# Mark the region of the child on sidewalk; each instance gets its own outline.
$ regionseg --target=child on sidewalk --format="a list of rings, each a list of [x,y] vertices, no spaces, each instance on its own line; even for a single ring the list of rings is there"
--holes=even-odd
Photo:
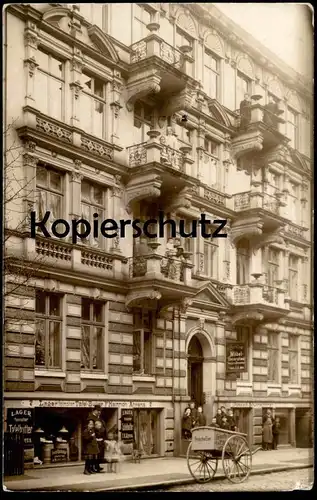
[[[105,441],[105,461],[108,465],[108,472],[117,472],[117,464],[123,460],[122,444],[114,439],[114,434],[110,431],[108,435],[108,440]]]

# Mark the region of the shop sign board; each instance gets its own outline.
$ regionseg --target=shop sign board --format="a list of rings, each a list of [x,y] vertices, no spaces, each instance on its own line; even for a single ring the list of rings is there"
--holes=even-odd
[[[25,463],[29,462],[33,462],[33,443],[34,409],[8,408],[7,411],[7,430],[9,433],[18,434],[22,433],[24,442],[24,459]]]
[[[247,371],[246,360],[246,352],[245,343],[241,342],[233,341],[226,341],[226,372],[230,374],[238,374]]]
[[[89,408],[93,407],[98,404],[103,408],[145,408],[160,407],[163,405],[159,405],[150,401],[103,401],[71,400],[23,400],[23,407],[48,407],[52,408],[56,407],[63,408]]]
[[[125,443],[130,443],[134,442],[134,422],[133,409],[122,409],[121,414],[121,440]]]

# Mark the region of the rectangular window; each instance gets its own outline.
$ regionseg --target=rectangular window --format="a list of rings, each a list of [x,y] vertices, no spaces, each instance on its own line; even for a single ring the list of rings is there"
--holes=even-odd
[[[218,245],[212,241],[208,241],[204,240],[203,243],[203,274],[209,278],[218,279],[218,264],[217,260],[218,256]]]
[[[206,92],[207,96],[213,99],[217,99],[218,96],[220,63],[219,59],[215,57],[212,53],[206,50],[204,56],[204,91]]]
[[[279,251],[275,250],[276,249],[269,248],[268,253],[268,285],[271,287],[276,287],[276,282],[279,278]]]
[[[134,21],[132,31],[133,29],[133,44],[145,38],[151,32],[147,29],[147,25],[151,23],[152,17],[151,10],[143,5],[137,4],[133,4]]]
[[[97,301],[93,301],[82,297],[81,329],[82,334],[81,343],[81,368],[90,371],[103,369],[103,357],[104,335],[104,307],[102,303]]]
[[[82,218],[90,222],[92,227],[94,220],[99,220],[99,226],[104,219],[105,221],[105,211],[107,191],[99,185],[90,183],[84,180],[81,185],[81,202]],[[99,231],[99,238],[93,238],[93,230],[88,237],[81,240],[83,244],[89,244],[94,247],[102,249],[104,248],[105,239]],[[83,224],[81,232],[85,232],[85,227]],[[94,218],[94,214],[98,214],[98,218]]]
[[[51,214],[48,223],[52,224],[56,219],[63,218],[64,185],[65,178],[64,174],[55,169],[38,164],[36,172],[36,212],[38,219],[42,219],[48,210]],[[56,227],[57,232],[61,232],[62,233],[65,228],[62,224],[60,229]],[[38,230],[39,234],[43,234],[42,233],[39,227]]]
[[[135,329],[133,333],[133,372],[137,374],[152,374],[153,361],[152,324],[152,316],[151,312],[145,311],[139,311],[134,313],[134,323]]]
[[[221,191],[221,172],[219,160],[219,144],[214,141],[210,138],[206,137],[204,143],[205,154],[203,156],[202,162],[200,165],[200,169],[201,181],[208,186]]]
[[[39,66],[36,73],[35,80],[35,88],[36,106],[41,112],[51,117],[61,121],[64,121],[64,110],[65,74],[63,61],[58,58],[40,49],[37,52],[37,62]]]
[[[244,240],[239,243],[237,249],[237,264],[236,268],[237,274],[237,285],[242,285],[250,283],[249,265],[250,267],[250,255],[249,240]]]
[[[289,217],[291,221],[296,223],[300,223],[301,214],[300,197],[300,188],[299,184],[294,183],[290,182],[289,185],[289,194],[288,207]]]
[[[236,89],[236,108],[238,109],[240,106],[241,101],[245,100],[244,99],[245,94],[248,93],[250,94],[251,90],[251,81],[245,76],[239,72],[237,72]]]
[[[267,346],[268,350],[268,382],[279,383],[279,338],[277,333],[273,333],[269,332],[268,335],[268,342]]]
[[[61,348],[62,321],[61,298],[58,294],[48,293],[41,291],[36,291],[36,305],[35,309],[36,315],[35,357],[35,365],[49,369],[50,368],[61,368]]]
[[[147,132],[152,128],[153,124],[153,109],[148,105],[144,103],[137,101],[134,106],[134,117],[133,140],[133,144],[136,145],[145,142],[149,139]]]
[[[288,106],[287,111],[287,136],[290,140],[290,144],[289,144],[292,148],[296,149],[298,145],[298,114],[290,108]]]
[[[82,72],[81,82],[83,90],[80,100],[80,109],[81,125],[87,133],[91,134],[103,139],[106,137],[106,83],[99,79]]]
[[[298,280],[298,276],[299,258],[296,256],[291,254],[289,257],[289,295],[292,300],[296,301],[298,298],[298,289],[299,285]]]
[[[298,355],[299,357],[298,348],[298,337],[295,335],[289,335],[289,383],[292,384],[298,384],[299,379],[298,374]]]

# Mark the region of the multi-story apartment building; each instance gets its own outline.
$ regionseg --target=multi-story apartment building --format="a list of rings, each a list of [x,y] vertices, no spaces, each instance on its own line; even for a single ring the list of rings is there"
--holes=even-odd
[[[108,429],[117,427],[120,434],[123,409],[134,409],[134,437],[145,455],[182,454],[181,423],[183,412],[191,398],[203,405],[208,424],[219,405],[234,408],[240,430],[247,433],[252,445],[261,443],[262,413],[271,407],[281,419],[281,444],[304,447],[310,434],[312,399],[311,229],[311,129],[312,85],[217,10],[213,4],[147,4],[11,4],[5,10],[5,47],[6,151],[17,144],[14,169],[6,168],[6,183],[19,183],[18,196],[5,200],[6,236],[5,409],[26,409],[34,418],[34,430],[43,430],[47,439],[65,426],[72,441],[75,459],[81,459],[81,433],[91,406],[100,403]],[[184,238],[170,228],[162,238],[133,238],[133,228],[126,226],[125,237],[91,237],[73,244],[71,238],[45,238],[40,230],[35,239],[31,237],[29,213],[34,209],[40,221],[47,210],[52,213],[47,227],[57,219],[114,219],[154,219],[161,209],[172,220],[184,219],[189,226],[203,214],[212,221],[225,218],[227,238]],[[242,128],[239,111],[246,92],[253,97],[248,124]],[[233,341],[244,350],[242,369],[230,370]],[[265,107],[272,98],[278,105],[279,115],[271,115]]]

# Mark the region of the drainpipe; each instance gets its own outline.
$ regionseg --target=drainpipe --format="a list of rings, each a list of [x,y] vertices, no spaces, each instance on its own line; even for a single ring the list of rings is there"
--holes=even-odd
[[[179,342],[178,344],[179,348],[178,356],[179,362],[179,377],[178,375],[179,381],[179,389],[180,387],[180,378],[181,380],[180,371],[180,362],[181,358],[180,354],[180,346],[181,346],[180,342],[181,338],[180,334],[181,326],[181,314],[180,305],[178,308],[178,324]]]
[[[175,356],[174,351],[175,333],[174,323],[175,319],[175,307],[173,307],[173,313],[172,332],[172,402],[174,405],[175,401],[175,396],[174,377],[174,364]]]

